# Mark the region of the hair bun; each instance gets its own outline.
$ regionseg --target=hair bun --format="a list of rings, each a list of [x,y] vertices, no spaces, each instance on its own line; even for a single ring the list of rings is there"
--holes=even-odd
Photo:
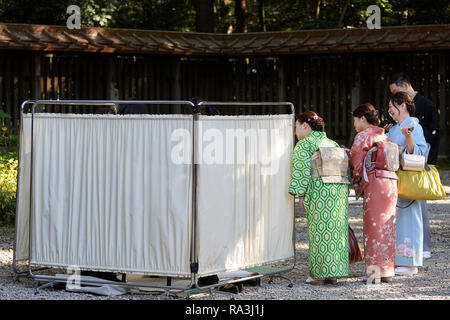
[[[309,110],[304,112],[297,115],[297,119],[295,119],[301,123],[305,123],[305,122],[310,126],[313,131],[325,131],[325,124],[322,118],[321,118],[314,112]]]
[[[365,103],[360,105],[353,111],[353,116],[358,118],[362,118],[364,116],[369,124],[377,126],[380,124],[379,115],[378,117],[378,112],[372,104],[369,103]]]

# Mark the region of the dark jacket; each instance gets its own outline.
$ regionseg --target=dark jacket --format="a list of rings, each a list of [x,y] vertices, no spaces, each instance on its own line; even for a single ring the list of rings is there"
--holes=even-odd
[[[122,107],[119,109],[120,114],[147,114],[147,106],[142,104],[125,104],[120,106]]]
[[[439,124],[436,112],[431,101],[422,96],[417,92],[414,98],[414,102],[416,107],[416,111],[414,117],[418,118],[419,122],[422,127],[424,132],[425,140],[430,143],[431,147],[428,157],[428,164],[436,164],[437,162],[440,137]]]

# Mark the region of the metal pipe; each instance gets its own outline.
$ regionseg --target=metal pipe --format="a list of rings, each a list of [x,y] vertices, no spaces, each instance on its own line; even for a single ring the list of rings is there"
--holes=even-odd
[[[21,137],[23,128],[23,111],[25,107],[25,105],[29,103],[33,103],[33,101],[31,100],[26,100],[21,104],[20,109],[19,133],[19,147],[18,158],[17,181],[17,185],[19,185],[20,184],[21,170],[20,162],[21,158],[21,154],[20,152],[22,145]],[[14,241],[13,246],[13,257],[12,268],[14,273],[16,274],[20,274],[27,273],[27,271],[23,272],[18,271],[16,255],[17,246],[17,238],[18,234],[17,232],[18,218],[17,220],[18,214],[18,207],[16,204],[15,224],[15,228],[16,232]],[[19,200],[19,194],[20,190],[16,186],[16,202],[18,198]]]
[[[21,106],[21,120],[23,120],[24,109],[26,104],[32,103],[31,144],[30,192],[29,233],[29,262],[28,275],[34,279],[44,281],[67,282],[67,278],[63,281],[55,276],[50,276],[34,275],[31,269],[32,251],[32,209],[33,183],[32,179],[33,173],[33,157],[34,135],[34,117],[36,106],[48,104],[55,105],[74,105],[103,106],[107,105],[112,106],[116,106],[119,104],[186,104],[193,107],[195,106],[191,101],[177,100],[81,100],[38,100],[36,101],[24,101]],[[195,155],[197,138],[196,131],[196,123],[198,120],[198,114],[196,113],[193,118],[193,186],[194,190],[193,195],[193,199],[191,245],[191,263],[198,263],[197,240],[197,201],[196,197],[198,184],[197,179],[198,169],[195,164]],[[293,239],[294,259],[294,265],[290,269],[281,270],[265,275],[261,275],[232,280],[204,287],[199,287],[198,282],[197,273],[191,271],[191,281],[190,285],[187,289],[191,288],[194,284],[197,289],[205,289],[261,277],[285,273],[292,270],[295,266],[296,261],[295,248],[295,215],[294,217]],[[263,106],[290,106],[293,117],[295,127],[295,109],[292,103],[288,102],[214,102],[202,101],[197,105],[240,105]],[[187,288],[177,288],[165,286],[149,285],[138,283],[127,283],[126,286],[132,286],[151,287],[155,288],[184,290]],[[105,281],[84,281],[85,284],[105,284]],[[123,283],[117,283],[111,282],[110,285],[123,285]]]
[[[238,105],[261,106],[289,106],[291,110],[291,114],[293,118],[293,143],[295,143],[295,121],[296,123],[295,116],[295,109],[294,105],[290,102],[230,102],[208,101],[201,101],[198,105],[211,105],[234,106]],[[288,268],[272,273],[275,274],[279,274],[281,278],[281,274],[291,271],[295,268],[297,261],[295,246],[296,241],[295,236],[296,229],[295,226],[295,214],[294,212],[293,221],[293,232],[292,241],[294,256],[293,254],[294,261],[292,266]],[[294,207],[295,205],[295,197],[294,199]],[[197,284],[196,282],[197,288],[200,288]],[[265,276],[269,276],[269,274]]]
[[[95,279],[82,279],[86,276],[79,275],[75,280],[79,280],[80,285],[94,285],[98,286],[107,285],[119,286],[136,287],[142,287],[163,289],[182,290],[187,290],[191,287],[184,288],[186,287],[177,287],[160,285],[154,284],[135,282],[125,282],[127,283],[117,281],[117,282],[113,281],[100,279],[101,278]],[[53,276],[41,275],[34,275],[34,280],[41,282],[45,282],[68,283],[70,275],[65,276],[57,275]]]
[[[191,243],[191,259],[190,263],[192,276],[192,281],[194,286],[198,287],[198,279],[197,275],[198,271],[198,257],[197,242],[198,238],[197,233],[198,205],[197,201],[198,179],[198,172],[199,168],[198,165],[197,156],[198,128],[198,121],[199,117],[198,112],[194,110],[195,106],[194,104],[193,110],[194,114],[193,115],[192,142],[192,176],[193,181],[192,204],[192,218]]]
[[[199,103],[200,107],[202,105],[216,105],[229,106],[243,105],[254,106],[289,106],[291,109],[291,114],[295,115],[295,110],[294,105],[290,102],[228,102],[208,101],[203,101]]]
[[[115,106],[118,104],[168,104],[166,105],[175,104],[185,104],[194,107],[193,103],[189,101],[177,100],[172,101],[168,100],[114,100],[38,100],[34,101],[24,101],[21,106],[21,118],[23,121],[23,115],[26,103],[32,103],[31,111],[32,115],[31,128],[31,148],[30,156],[31,160],[30,175],[30,197],[29,220],[29,255],[28,276],[36,280],[40,280],[59,281],[53,276],[42,276],[33,274],[33,270],[31,269],[32,253],[32,238],[33,208],[32,204],[33,194],[33,167],[34,131],[34,115],[36,112],[36,107],[40,105],[50,104],[53,105],[67,105],[106,106],[104,105]],[[190,286],[188,288],[193,286],[195,277],[192,277]]]
[[[32,229],[33,219],[33,201],[32,203],[33,195],[33,173],[34,163],[33,159],[34,133],[34,116],[36,104],[36,100],[32,105],[32,113],[31,130],[31,134],[30,157],[30,188],[29,192],[30,192],[29,215],[29,256],[28,275],[32,276],[33,274],[31,269],[32,255],[32,235],[33,227]]]
[[[194,106],[193,102],[182,100],[35,100],[36,105],[43,105],[47,104],[52,105],[76,105],[103,106],[107,105],[128,104],[163,104],[167,105],[178,104],[182,104]]]

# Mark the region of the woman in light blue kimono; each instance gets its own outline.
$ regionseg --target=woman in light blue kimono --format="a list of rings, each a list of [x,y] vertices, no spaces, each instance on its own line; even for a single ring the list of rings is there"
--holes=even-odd
[[[397,208],[396,231],[396,255],[395,264],[397,267],[395,270],[396,275],[412,275],[418,273],[418,267],[422,265],[423,259],[422,255],[423,243],[423,224],[420,201],[398,198]],[[426,155],[427,147],[423,131],[418,119],[414,117],[415,107],[413,100],[405,93],[400,92],[393,95],[389,103],[389,114],[398,123],[390,129],[387,136],[395,143],[403,148],[407,153],[411,154]]]

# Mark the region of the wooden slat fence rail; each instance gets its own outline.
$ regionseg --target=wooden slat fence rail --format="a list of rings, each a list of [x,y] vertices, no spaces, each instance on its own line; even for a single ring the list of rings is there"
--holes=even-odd
[[[256,56],[244,57],[167,56],[163,55],[125,55],[82,53],[50,53],[46,54],[23,51],[0,51],[0,108],[12,117],[8,124],[11,129],[16,130],[18,125],[20,103],[27,99],[174,99],[187,99],[198,97],[212,101],[289,101],[294,103],[297,113],[307,108],[316,111],[325,119],[328,136],[348,146],[354,137],[351,112],[359,103],[370,102],[386,115],[389,100],[388,79],[393,72],[404,71],[410,75],[415,89],[431,100],[437,109],[442,133],[440,153],[450,155],[450,146],[444,142],[449,140],[450,124],[450,51],[438,51],[418,53],[356,53],[325,55],[288,55],[273,57]],[[221,114],[262,114],[278,112],[279,108],[244,107],[220,108]],[[77,106],[46,106],[48,112],[82,112]],[[152,111],[158,113],[181,112],[180,106],[152,106]],[[97,112],[91,107],[90,112]]]

